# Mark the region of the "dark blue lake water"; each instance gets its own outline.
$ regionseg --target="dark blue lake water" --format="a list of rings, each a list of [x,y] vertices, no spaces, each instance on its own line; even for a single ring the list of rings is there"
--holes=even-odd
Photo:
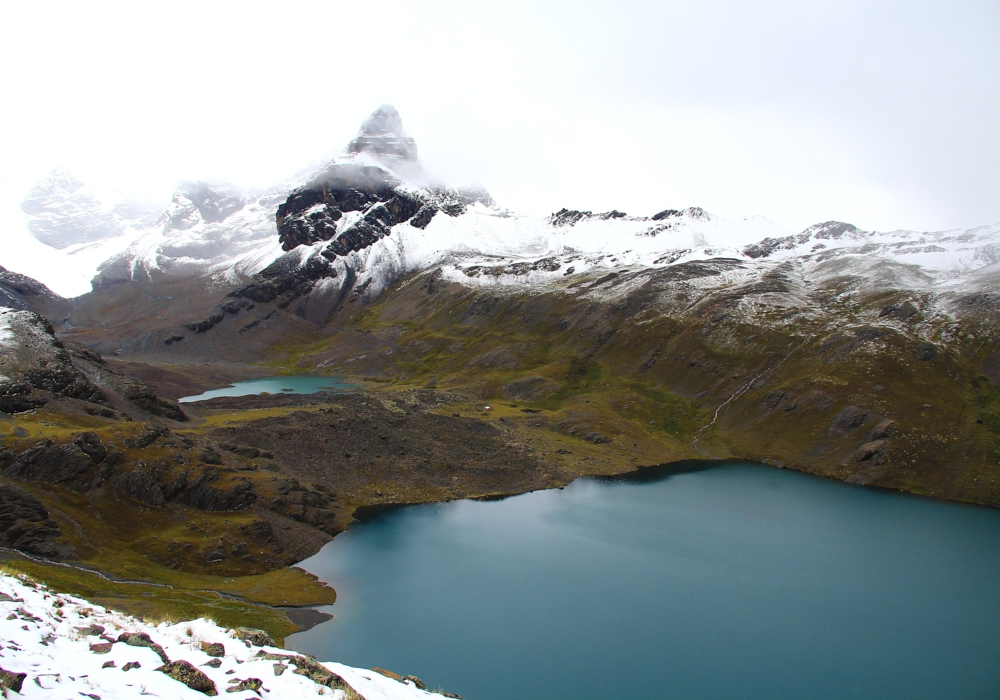
[[[268,393],[274,394],[291,393],[316,393],[320,391],[345,391],[358,387],[344,381],[343,377],[301,374],[266,377],[238,382],[227,387],[207,391],[201,394],[180,398],[179,402],[194,402],[218,397],[239,396]]]
[[[531,493],[496,502],[465,501],[397,509],[352,527],[302,565],[338,589],[332,620],[288,639],[289,646],[324,659],[418,675],[428,683],[474,700],[525,699],[689,699],[1000,698],[1000,511],[946,503],[855,486],[754,464],[727,463],[708,469],[676,474],[648,472],[638,480],[580,480],[562,490]]]

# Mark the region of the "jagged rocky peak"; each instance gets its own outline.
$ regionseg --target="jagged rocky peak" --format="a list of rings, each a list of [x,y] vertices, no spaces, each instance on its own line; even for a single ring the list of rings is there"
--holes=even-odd
[[[349,143],[347,150],[350,154],[369,153],[381,157],[415,162],[418,158],[415,140],[405,135],[401,118],[397,110],[392,105],[382,105],[365,120],[360,129],[356,138]]]
[[[246,203],[246,195],[240,188],[228,183],[196,181],[182,183],[175,192],[171,202],[164,215],[166,219],[165,231],[176,230],[187,230],[201,223],[214,223],[222,221],[242,209]]]
[[[299,246],[329,241],[322,254],[330,260],[368,247],[390,233],[393,226],[407,222],[415,228],[425,229],[438,212],[451,216],[461,216],[470,205],[496,206],[486,189],[475,187],[458,189],[436,184],[424,173],[418,162],[415,141],[405,135],[398,112],[392,106],[383,105],[363,123],[358,135],[348,146],[349,157],[334,161],[307,184],[293,191],[276,210],[276,224],[283,250],[290,251]],[[374,155],[381,164],[371,164],[370,160],[353,158],[360,154]],[[343,217],[348,212],[361,212],[360,217]]]
[[[20,208],[29,216],[28,225],[29,231],[40,242],[58,249],[63,249],[76,244],[91,242],[120,235],[125,230],[119,217],[115,215],[113,205],[102,201],[79,180],[65,169],[58,167],[31,189],[22,203]]]

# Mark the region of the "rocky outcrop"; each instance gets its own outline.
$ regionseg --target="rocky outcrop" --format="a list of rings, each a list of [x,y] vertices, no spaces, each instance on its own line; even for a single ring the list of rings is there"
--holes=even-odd
[[[106,451],[91,450],[91,455],[84,451],[81,446],[73,443],[56,444],[51,440],[43,440],[19,454],[2,472],[8,477],[24,481],[43,481],[48,483],[64,485],[74,490],[85,491],[92,486],[94,479],[91,469],[105,459]]]
[[[62,536],[56,523],[49,518],[49,513],[41,502],[34,496],[25,490],[16,486],[4,485],[0,487],[0,540],[4,545],[16,550],[40,556],[53,556],[59,554]]]
[[[74,367],[69,353],[55,336],[52,326],[46,319],[31,312],[0,308],[0,402],[0,412],[15,413],[44,405],[51,394],[101,404],[108,404],[105,395]]]

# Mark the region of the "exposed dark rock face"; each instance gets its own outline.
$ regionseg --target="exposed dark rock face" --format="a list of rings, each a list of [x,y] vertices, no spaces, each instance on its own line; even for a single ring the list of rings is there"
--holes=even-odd
[[[27,411],[45,405],[47,399],[37,396],[31,396],[32,386],[26,382],[0,382],[0,412],[11,414]]]
[[[75,490],[84,491],[90,486],[93,480],[90,469],[102,460],[96,460],[73,444],[55,444],[50,440],[43,440],[18,455],[4,471],[6,476],[25,481],[44,481],[49,483],[65,485]]]
[[[61,534],[56,523],[49,519],[48,511],[38,499],[23,489],[14,486],[4,485],[0,487],[0,539],[5,545],[17,550],[41,556],[52,556],[58,553]]]
[[[936,356],[937,351],[934,345],[930,343],[924,342],[919,345],[916,354],[916,358],[920,361],[924,361],[924,362],[932,360]]]
[[[238,480],[230,489],[216,487],[209,485],[220,477],[217,469],[206,469],[193,481],[186,485],[179,495],[178,500],[198,509],[208,511],[228,511],[243,510],[254,504],[258,498],[249,479]]]
[[[73,440],[73,444],[82,452],[89,457],[94,464],[98,464],[104,461],[108,455],[108,450],[95,433],[87,432],[76,436]]]
[[[333,254],[341,256],[364,248],[388,234],[390,227],[406,221],[417,215],[427,202],[413,194],[396,188],[402,183],[380,167],[353,164],[334,164],[307,185],[294,191],[277,209],[276,222],[283,249],[290,250],[298,246],[336,239],[329,249]],[[338,223],[345,212],[364,211],[362,218],[338,232]]]
[[[94,386],[77,370],[68,364],[63,366],[32,369],[25,371],[22,376],[35,389],[47,391],[64,396],[83,400],[95,403],[106,403],[106,398],[100,390]]]
[[[129,472],[119,474],[110,481],[109,485],[127,494],[138,501],[156,507],[162,507],[166,501],[163,491],[159,486],[144,469],[139,468]]]

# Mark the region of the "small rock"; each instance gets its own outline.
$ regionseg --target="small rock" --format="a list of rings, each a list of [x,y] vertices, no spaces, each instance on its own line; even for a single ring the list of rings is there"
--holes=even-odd
[[[22,673],[13,673],[0,668],[0,688],[7,690],[12,690],[17,693],[21,692],[23,682],[28,674]]]
[[[105,632],[105,627],[97,624],[92,624],[85,627],[75,627],[74,629],[84,636],[100,636]]]
[[[881,448],[885,445],[887,441],[883,439],[866,443],[857,449],[854,455],[855,461],[860,462],[869,460],[878,453]]]
[[[236,685],[227,689],[227,693],[243,692],[241,691],[249,690],[257,693],[263,684],[261,680],[256,678],[249,678],[241,681]]]
[[[879,421],[872,430],[869,436],[869,441],[879,440],[888,437],[895,423],[896,422],[890,419],[884,419]]]
[[[219,668],[222,662],[220,658],[215,658],[202,665],[214,668]]]
[[[115,662],[114,660],[110,660],[103,663],[102,668],[115,668]]]
[[[281,676],[287,668],[286,664],[278,663],[274,663],[273,666],[274,676]]]
[[[420,678],[413,675],[408,675],[403,678],[404,682],[409,680],[415,686],[419,689],[424,690],[428,689],[426,685]]]
[[[151,648],[160,658],[165,665],[171,663],[162,646],[153,642],[147,633],[141,632],[139,633],[127,632],[121,634],[118,638],[117,642],[122,642],[131,646]]]
[[[141,668],[141,663],[137,662],[127,662],[122,668],[122,670],[127,672],[133,668]]]
[[[236,631],[237,638],[256,646],[276,646],[274,640],[265,632],[258,629],[239,627]]]
[[[195,690],[210,696],[218,695],[214,682],[207,676],[187,661],[179,660],[159,666],[156,670],[161,672]]]
[[[105,642],[103,643],[90,644],[90,649],[93,653],[98,654],[104,654],[108,653],[112,650],[113,644]]]
[[[225,654],[224,644],[220,643],[201,642],[201,650],[211,657],[223,657]]]
[[[0,592],[0,602],[14,602],[14,599],[10,596],[5,593]]]
[[[404,678],[400,675],[391,671],[378,667],[372,667],[371,670],[384,676],[394,680],[400,681]]]

